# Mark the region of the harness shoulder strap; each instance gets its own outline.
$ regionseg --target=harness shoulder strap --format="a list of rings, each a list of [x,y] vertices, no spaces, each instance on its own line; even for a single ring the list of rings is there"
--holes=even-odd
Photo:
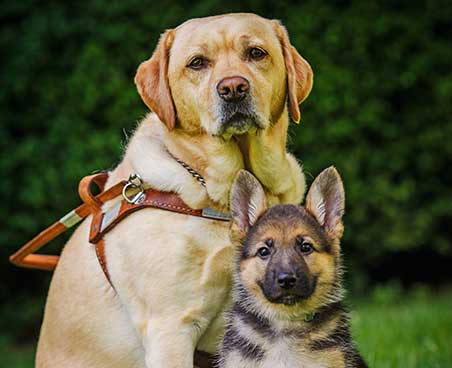
[[[187,206],[177,194],[169,192],[161,192],[150,189],[146,189],[143,193],[143,198],[138,203],[130,203],[124,200],[120,201],[104,212],[99,216],[95,215],[92,222],[90,237],[90,243],[97,243],[103,236],[114,228],[117,224],[130,215],[135,212],[145,208],[155,208],[192,216],[201,217],[205,217],[202,210],[196,210]]]

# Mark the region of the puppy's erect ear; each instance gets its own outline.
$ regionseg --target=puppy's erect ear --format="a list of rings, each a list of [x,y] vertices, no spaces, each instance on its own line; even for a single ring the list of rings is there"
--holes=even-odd
[[[273,21],[274,28],[281,44],[287,72],[287,77],[289,110],[292,118],[296,123],[300,123],[300,113],[299,104],[307,98],[313,86],[313,73],[309,64],[297,51],[290,43],[287,31],[283,25],[278,21]]]
[[[151,58],[140,64],[135,77],[135,83],[139,93],[144,102],[152,111],[156,113],[160,120],[164,122],[170,130],[174,128],[176,121],[176,113],[169,86],[168,75],[168,65],[170,49],[174,38],[173,30],[168,30],[161,36],[157,46]]]
[[[339,174],[335,168],[331,166],[320,173],[314,181],[309,190],[306,199],[306,208],[317,220],[327,233],[331,239],[338,239],[342,236],[343,230],[342,217],[344,213],[345,197],[343,184]]]
[[[265,211],[267,209],[266,198],[262,185],[259,182],[252,174],[245,170],[241,170],[238,174],[232,187],[230,199],[230,205],[233,223],[231,233],[234,240],[240,241],[244,239],[249,229]]]

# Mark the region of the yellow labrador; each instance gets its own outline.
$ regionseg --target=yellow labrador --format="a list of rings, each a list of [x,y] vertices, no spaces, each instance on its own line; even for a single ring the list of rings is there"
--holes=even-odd
[[[305,99],[311,90],[313,77],[310,66],[290,44],[286,30],[278,21],[268,20],[252,14],[229,14],[191,20],[163,34],[152,57],[140,65],[135,80],[140,95],[152,112],[140,124],[128,145],[122,162],[111,172],[107,187],[127,178],[132,173],[138,173],[146,183],[159,190],[177,192],[188,205],[196,209],[208,207],[227,212],[230,188],[238,171],[243,168],[250,170],[264,186],[271,203],[300,203],[305,190],[304,176],[298,163],[286,150],[286,138],[290,112],[292,120],[300,120],[299,103]],[[223,328],[223,311],[229,303],[231,283],[232,247],[227,223],[153,209],[144,209],[125,219],[105,237],[106,259],[114,290],[107,281],[97,260],[93,246],[88,241],[90,219],[81,224],[65,247],[51,284],[36,357],[37,367],[97,367],[192,368],[194,349],[215,353]],[[206,180],[205,188],[176,158],[188,164]]]

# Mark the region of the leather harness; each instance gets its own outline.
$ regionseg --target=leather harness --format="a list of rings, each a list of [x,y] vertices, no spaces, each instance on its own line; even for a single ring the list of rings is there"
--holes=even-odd
[[[84,177],[79,184],[79,194],[84,203],[64,216],[52,225],[37,235],[10,257],[10,261],[16,266],[54,271],[60,256],[36,254],[34,253],[52,240],[90,215],[92,215],[89,242],[95,245],[97,257],[102,268],[109,282],[111,283],[104,254],[104,235],[110,231],[122,220],[136,211],[146,208],[155,208],[192,216],[221,221],[230,221],[230,215],[208,208],[198,210],[190,208],[176,193],[158,191],[151,188],[145,188],[137,175],[131,175],[128,181],[124,180],[104,191],[104,187],[108,177],[108,173],[100,173]],[[105,203],[122,195],[123,199],[104,211],[103,208]],[[91,190],[94,183],[102,193],[94,195]],[[128,191],[135,191],[131,197]]]
[[[108,177],[107,173],[104,172],[84,177],[79,184],[79,194],[84,203],[64,216],[59,220],[33,238],[10,257],[10,261],[17,266],[52,271],[56,268],[60,256],[37,254],[34,253],[52,240],[90,215],[92,216],[89,238],[89,242],[93,244],[100,265],[110,285],[114,288],[109,275],[105,254],[105,247],[104,236],[126,217],[139,210],[146,208],[155,208],[192,216],[221,221],[230,221],[229,215],[207,208],[200,210],[192,209],[175,193],[158,191],[151,188],[146,188],[138,175],[131,175],[128,181],[124,180],[114,185],[108,189],[104,190]],[[208,368],[212,366],[212,358],[210,354],[196,350],[195,355],[195,364],[201,368]],[[105,203],[122,195],[123,199],[104,210]],[[101,194],[94,195],[91,190],[94,183],[99,189]],[[198,180],[205,187],[202,177]]]

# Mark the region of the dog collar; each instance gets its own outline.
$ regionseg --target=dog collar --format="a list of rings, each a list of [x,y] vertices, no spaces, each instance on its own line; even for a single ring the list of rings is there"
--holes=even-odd
[[[311,312],[301,315],[291,316],[290,319],[292,321],[298,321],[302,320],[307,323],[309,323],[311,322],[317,317],[318,313],[316,312]]]
[[[206,182],[202,175],[200,174],[183,161],[175,157],[174,157],[177,162],[193,176],[203,187],[206,187]]]
[[[312,312],[310,313],[306,313],[304,317],[304,321],[308,323],[313,321],[316,318],[317,314],[318,313]]]

